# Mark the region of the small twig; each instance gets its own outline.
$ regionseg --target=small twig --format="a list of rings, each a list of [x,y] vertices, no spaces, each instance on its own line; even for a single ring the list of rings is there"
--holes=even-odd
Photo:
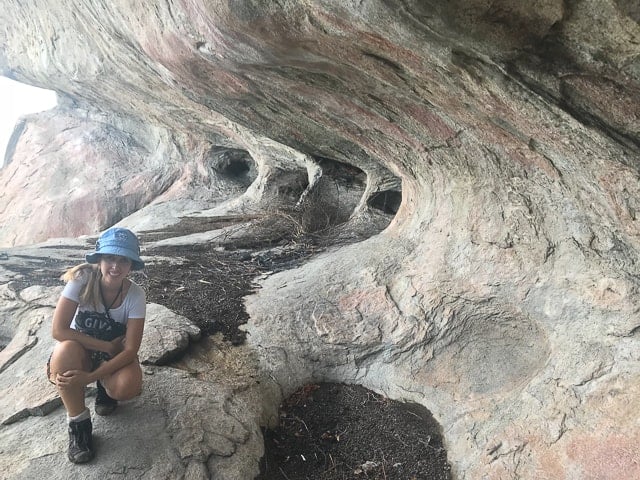
[[[331,472],[331,471],[336,469],[337,467],[337,466],[333,458],[330,453],[328,454],[331,461],[331,466],[326,471],[325,469],[325,473]]]
[[[305,422],[297,416],[294,415],[294,419],[302,423],[305,428],[307,432],[307,433],[311,433],[310,432]]]
[[[336,438],[339,442],[339,437],[341,437],[345,434],[346,434],[349,429],[348,425],[344,430],[340,431],[337,431]]]
[[[409,445],[403,441],[399,434],[395,433],[394,436],[399,442],[403,444],[403,446],[408,447]]]
[[[289,478],[282,469],[280,466],[279,469],[282,474],[285,478],[286,480],[290,480]]]
[[[380,450],[380,454],[382,459],[381,463],[383,476],[384,480],[386,480],[386,471],[384,466],[385,464],[384,450]]]

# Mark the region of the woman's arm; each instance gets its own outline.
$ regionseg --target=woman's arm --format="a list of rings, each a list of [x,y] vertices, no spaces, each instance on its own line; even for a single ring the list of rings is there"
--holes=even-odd
[[[70,327],[78,306],[78,303],[71,300],[61,295],[56,306],[53,317],[52,328],[52,335],[55,340],[59,341],[72,340],[76,341],[87,349],[101,351],[114,355],[120,351],[117,345],[113,342],[103,341],[82,333]]]
[[[145,318],[130,318],[127,323],[126,334],[124,342],[120,342],[121,350],[109,360],[103,363],[95,370],[90,375],[91,379],[88,383],[97,380],[110,374],[135,361],[142,341]]]

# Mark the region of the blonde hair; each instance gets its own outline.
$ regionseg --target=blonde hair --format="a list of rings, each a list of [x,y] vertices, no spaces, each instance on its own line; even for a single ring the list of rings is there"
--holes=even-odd
[[[100,289],[100,285],[99,281],[102,275],[98,264],[83,263],[67,270],[61,277],[62,280],[66,282],[86,276],[88,276],[88,281],[81,291],[79,298],[81,304],[91,305],[97,310],[102,303],[102,299]]]

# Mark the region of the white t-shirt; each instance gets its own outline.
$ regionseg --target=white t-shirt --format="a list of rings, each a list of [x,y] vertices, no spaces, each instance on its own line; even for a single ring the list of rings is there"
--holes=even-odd
[[[126,325],[130,318],[145,318],[146,314],[146,296],[144,291],[140,286],[132,281],[126,296],[120,306],[109,310],[109,317],[115,322]],[[81,275],[79,278],[69,281],[63,289],[62,296],[79,304],[71,324],[71,328],[77,329],[76,320],[81,312],[94,312],[105,313],[105,305],[99,305],[98,310],[92,305],[86,305],[80,304],[79,294],[88,281],[88,275]]]

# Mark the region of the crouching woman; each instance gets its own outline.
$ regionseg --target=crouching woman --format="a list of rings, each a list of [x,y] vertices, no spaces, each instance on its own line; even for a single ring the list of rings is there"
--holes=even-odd
[[[97,394],[95,402],[95,414],[108,415],[114,411],[119,400],[129,400],[141,394],[142,374],[137,355],[142,340],[146,311],[146,300],[144,290],[128,278],[129,271],[143,269],[137,236],[125,228],[112,228],[103,233],[96,244],[95,251],[86,255],[86,262],[67,271],[62,278],[67,282],[56,307],[53,318],[52,335],[57,342],[48,364],[48,379],[56,385],[67,413],[69,440],[68,458],[73,463],[89,462],[94,456],[91,415],[85,404],[85,386],[97,381]]]

